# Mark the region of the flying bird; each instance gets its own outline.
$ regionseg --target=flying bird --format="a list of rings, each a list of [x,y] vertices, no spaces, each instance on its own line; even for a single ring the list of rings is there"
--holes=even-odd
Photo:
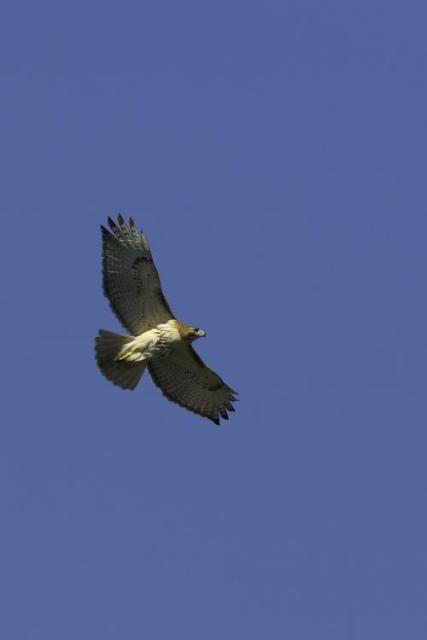
[[[212,420],[218,426],[220,418],[228,419],[228,412],[235,411],[232,403],[236,401],[236,393],[216,373],[206,366],[192,346],[195,340],[206,335],[198,326],[186,325],[176,319],[162,291],[160,279],[145,235],[137,229],[131,217],[127,224],[120,213],[116,223],[108,217],[110,231],[101,225],[102,240],[103,290],[115,315],[130,335],[124,336],[101,329],[95,339],[95,356],[99,369],[106,378],[123,389],[134,390],[147,367],[154,382],[168,399],[195,413]]]

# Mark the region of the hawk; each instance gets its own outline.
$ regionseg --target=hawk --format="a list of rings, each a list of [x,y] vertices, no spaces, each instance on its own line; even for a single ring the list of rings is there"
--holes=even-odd
[[[95,339],[95,356],[99,369],[106,378],[123,389],[134,390],[147,367],[154,382],[168,399],[195,413],[207,418],[219,426],[220,418],[228,419],[228,413],[235,410],[232,403],[236,401],[236,393],[217,374],[205,365],[192,346],[194,340],[205,336],[205,332],[197,327],[186,325],[176,319],[163,293],[158,273],[145,235],[137,229],[131,217],[127,224],[120,213],[116,223],[109,217],[108,221],[111,231],[102,226],[102,245],[103,289],[117,318],[131,335],[124,336],[101,329]]]

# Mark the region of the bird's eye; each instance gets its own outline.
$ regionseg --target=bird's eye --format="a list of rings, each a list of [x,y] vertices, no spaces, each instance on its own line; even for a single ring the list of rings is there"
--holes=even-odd
[[[194,328],[194,332],[197,332],[195,333],[199,332],[199,328]]]

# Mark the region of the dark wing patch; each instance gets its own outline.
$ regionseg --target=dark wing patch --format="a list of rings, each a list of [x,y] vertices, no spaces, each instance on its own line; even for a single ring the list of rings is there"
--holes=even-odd
[[[103,245],[103,287],[105,295],[109,300],[112,309],[123,326],[134,336],[152,328],[158,324],[166,322],[174,317],[162,291],[159,275],[153,261],[150,249],[146,238],[143,233],[138,231],[132,219],[127,224],[119,213],[116,224],[110,217],[108,220],[111,231],[101,225]]]
[[[195,413],[208,418],[219,426],[220,418],[228,419],[227,411],[235,411],[232,403],[236,401],[237,392],[233,391],[218,375],[206,366],[198,355],[190,345],[184,344],[173,349],[167,357],[155,358],[149,361],[148,367],[154,382],[168,399]]]

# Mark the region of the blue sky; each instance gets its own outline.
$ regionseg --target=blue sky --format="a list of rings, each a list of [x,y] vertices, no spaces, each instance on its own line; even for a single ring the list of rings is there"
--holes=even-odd
[[[427,432],[426,171],[427,165],[426,10],[424,2],[360,1],[164,2],[5,2],[0,29],[1,190],[2,424],[0,431],[0,602],[0,640],[233,639],[421,640],[427,636],[426,463]],[[196,345],[203,359],[241,394],[237,412],[220,428],[166,401],[147,375],[134,393],[120,391],[102,378],[93,360],[93,338],[99,328],[120,330],[101,291],[99,225],[119,211],[132,216],[148,235],[168,300],[180,319],[204,328],[208,337]]]

